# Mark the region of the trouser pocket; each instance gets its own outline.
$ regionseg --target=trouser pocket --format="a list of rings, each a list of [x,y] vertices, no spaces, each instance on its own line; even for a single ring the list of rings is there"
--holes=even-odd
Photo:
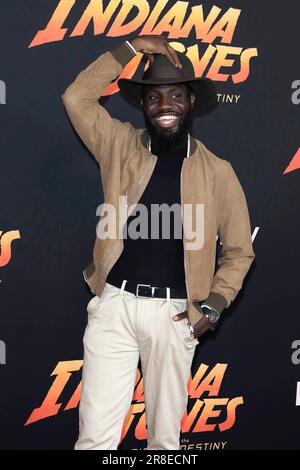
[[[87,310],[88,314],[92,314],[96,311],[101,300],[101,298],[99,296],[95,295],[95,296],[91,298],[87,305]]]
[[[189,319],[187,317],[177,321],[173,319],[174,316],[185,311],[187,307],[187,303],[185,302],[172,301],[171,298],[169,310],[170,320],[179,338],[183,341],[185,345],[190,346],[194,346],[199,343],[198,339],[193,336],[190,331],[189,325],[190,325]]]

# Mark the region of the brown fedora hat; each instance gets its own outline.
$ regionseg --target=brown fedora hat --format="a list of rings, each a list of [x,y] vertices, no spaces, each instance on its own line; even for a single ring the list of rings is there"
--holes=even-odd
[[[159,54],[153,54],[154,61],[147,69],[144,73],[141,80],[121,78],[118,81],[121,95],[126,99],[128,97],[137,108],[141,109],[142,86],[146,85],[157,85],[177,83],[188,83],[191,87],[196,97],[193,111],[200,116],[206,115],[215,109],[217,105],[217,95],[214,83],[210,78],[196,78],[193,65],[189,58],[183,53],[176,51],[183,68],[176,68],[165,55]]]

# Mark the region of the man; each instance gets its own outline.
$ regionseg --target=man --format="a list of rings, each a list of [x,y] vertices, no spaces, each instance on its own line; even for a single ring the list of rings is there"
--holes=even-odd
[[[216,156],[191,135],[191,113],[196,111],[203,116],[216,108],[216,93],[213,83],[207,79],[195,77],[192,64],[184,54],[175,51],[162,36],[140,36],[130,41],[126,41],[110,52],[104,53],[79,74],[63,95],[63,101],[74,128],[98,162],[103,185],[104,201],[98,226],[92,261],[84,271],[84,277],[94,295],[87,306],[88,322],[84,337],[84,359],[80,414],[80,433],[74,449],[116,449],[120,440],[123,422],[131,403],[139,357],[141,361],[147,425],[147,449],[179,449],[180,425],[188,400],[187,383],[198,338],[209,329],[213,329],[221,313],[235,298],[254,258],[249,217],[245,195],[230,163]],[[141,80],[119,79],[118,84],[123,97],[143,109],[146,127],[137,129],[130,124],[111,117],[98,101],[108,85],[121,74],[123,68],[139,51],[147,54],[150,63]],[[181,209],[182,234],[178,237],[178,217],[169,218],[167,235],[152,215],[152,208],[160,204]],[[115,236],[102,236],[107,223],[106,212],[110,206],[114,209]],[[215,273],[216,239],[218,235],[223,244]],[[120,200],[126,196],[127,215],[124,222]],[[138,236],[137,225],[145,229],[155,237]],[[140,213],[146,208],[146,216],[136,217],[136,208],[140,205]],[[196,231],[190,229],[196,221]]]

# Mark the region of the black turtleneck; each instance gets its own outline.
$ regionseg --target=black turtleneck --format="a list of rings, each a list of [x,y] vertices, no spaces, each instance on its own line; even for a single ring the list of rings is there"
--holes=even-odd
[[[124,250],[107,277],[107,283],[120,286],[124,278],[135,283],[149,284],[161,287],[167,286],[177,288],[185,289],[185,279],[183,253],[182,226],[180,232],[181,239],[174,238],[174,218],[171,212],[170,238],[163,239],[161,222],[159,226],[159,239],[151,239],[151,227],[150,222],[151,204],[161,204],[165,203],[169,206],[175,203],[180,204],[180,174],[183,160],[186,156],[187,150],[187,144],[171,154],[152,151],[158,158],[151,178],[139,202],[148,208],[148,239],[133,239],[128,236],[124,240]],[[128,234],[127,228],[131,221],[140,215],[138,211],[135,215],[129,216],[125,229]]]

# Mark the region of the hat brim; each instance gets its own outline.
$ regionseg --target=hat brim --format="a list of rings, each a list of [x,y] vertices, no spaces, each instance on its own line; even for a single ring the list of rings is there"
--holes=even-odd
[[[121,96],[126,100],[129,98],[131,104],[133,104],[139,111],[141,108],[142,86],[147,85],[153,85],[185,83],[189,83],[193,90],[196,96],[196,99],[194,104],[193,113],[200,117],[213,111],[218,106],[216,89],[213,81],[208,78],[180,79],[165,78],[155,79],[136,80],[123,78],[119,78],[118,83]]]

